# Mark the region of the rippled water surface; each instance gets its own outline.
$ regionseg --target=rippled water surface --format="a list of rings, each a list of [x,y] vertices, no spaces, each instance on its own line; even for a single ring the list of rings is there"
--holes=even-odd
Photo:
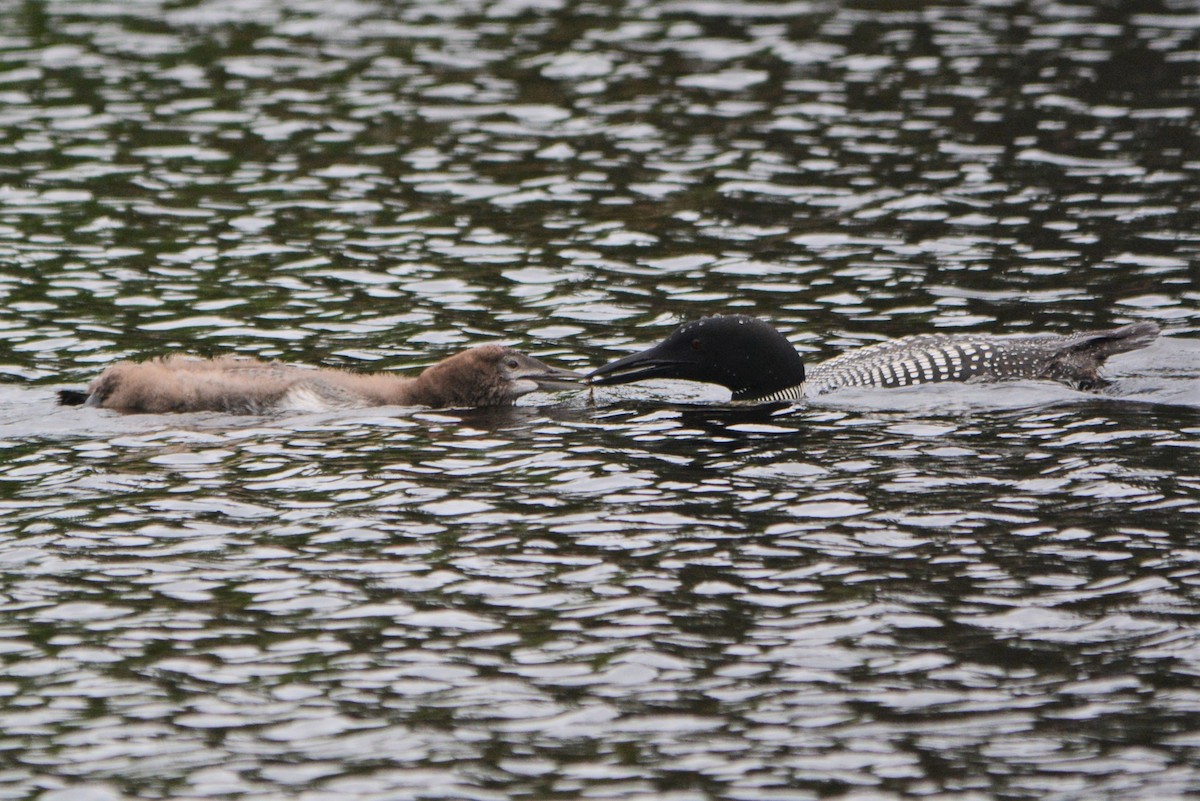
[[[0,1],[0,752],[0,799],[788,799],[848,798],[1171,799],[1200,794],[1200,142],[1200,14],[1193,3],[899,3],[503,0],[499,2]],[[55,405],[55,387],[81,385],[113,360],[177,352],[242,354],[376,371],[422,366],[468,345],[499,341],[582,371],[662,338],[679,321],[730,309],[771,319],[812,361],[905,332],[1070,331],[1153,319],[1165,333],[1151,348],[1113,359],[1110,389],[1090,395],[1039,383],[840,393],[796,407],[732,409],[723,390],[666,382],[530,397],[511,410],[382,410],[280,417],[132,416]]]

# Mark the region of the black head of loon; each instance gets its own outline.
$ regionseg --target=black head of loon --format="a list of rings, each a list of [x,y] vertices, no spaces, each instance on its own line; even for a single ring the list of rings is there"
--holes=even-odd
[[[805,367],[799,354],[788,340],[769,324],[747,315],[717,315],[685,323],[660,343],[648,349],[625,357],[595,370],[589,378],[590,383],[600,385],[621,384],[652,378],[682,379],[722,385],[732,391],[734,400],[764,399],[803,385],[805,380]]]

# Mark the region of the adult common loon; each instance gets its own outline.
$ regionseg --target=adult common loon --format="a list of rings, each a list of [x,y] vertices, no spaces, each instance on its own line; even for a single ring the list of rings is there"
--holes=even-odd
[[[87,391],[60,390],[60,402],[66,405],[89,405],[130,413],[154,413],[216,411],[237,414],[262,414],[285,411],[316,411],[384,405],[425,406],[438,408],[510,405],[519,397],[537,390],[576,388],[585,380],[581,374],[553,367],[509,348],[487,345],[466,350],[443,360],[411,378],[388,374],[359,374],[333,369],[314,369],[247,358],[225,357],[210,359],[176,356],[139,363],[123,361],[109,367],[89,385]]]
[[[769,401],[796,400],[848,387],[898,387],[944,381],[977,382],[1016,379],[1051,379],[1081,389],[1097,389],[1107,383],[1098,373],[1108,356],[1148,346],[1159,334],[1156,324],[1144,321],[1112,329],[1064,335],[1048,334],[1023,335],[927,334],[908,336],[849,351],[813,367],[807,374],[801,356],[783,335],[763,321],[744,315],[719,315],[685,323],[656,346],[617,360],[594,371],[588,378],[593,385],[623,384],[650,378],[678,378],[722,385],[733,391],[733,401]]]

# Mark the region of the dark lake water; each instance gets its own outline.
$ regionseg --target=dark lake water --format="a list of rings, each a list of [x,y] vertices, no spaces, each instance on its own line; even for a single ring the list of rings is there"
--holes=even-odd
[[[1200,9],[1193,2],[904,3],[499,0],[495,2],[0,1],[0,799],[732,799],[1178,799],[1200,794]],[[556,365],[586,370],[660,339],[682,320],[731,309],[769,319],[813,360],[907,332],[1066,332],[1153,319],[1165,333],[1151,348],[1115,358],[1102,394],[1037,383],[844,393],[777,410],[730,409],[724,390],[670,382],[528,398],[512,410],[380,410],[286,417],[128,416],[54,405],[55,387],[81,385],[114,360],[176,352],[242,354],[377,371],[420,366],[472,344],[504,341]]]

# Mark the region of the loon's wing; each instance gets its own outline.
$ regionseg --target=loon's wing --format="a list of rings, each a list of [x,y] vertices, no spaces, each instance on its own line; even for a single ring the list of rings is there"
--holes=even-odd
[[[850,351],[815,366],[809,372],[807,392],[814,395],[840,388],[862,386],[888,388],[943,381],[992,381],[1012,379],[1050,379],[1088,390],[1105,385],[1098,371],[1110,355],[1148,346],[1160,332],[1154,323],[1142,322],[1113,329],[1068,335],[1018,335],[996,336],[965,334],[930,334],[909,336]]]

